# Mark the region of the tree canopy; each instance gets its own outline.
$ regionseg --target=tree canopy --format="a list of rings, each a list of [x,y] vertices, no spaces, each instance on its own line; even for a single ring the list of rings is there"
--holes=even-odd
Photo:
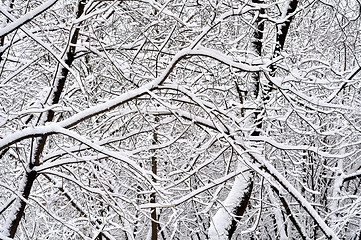
[[[0,4],[0,239],[280,239],[361,239],[361,161],[360,157],[361,137],[361,4],[359,0],[249,0],[245,1],[199,0],[142,0],[138,1],[108,0],[27,0],[3,0]]]

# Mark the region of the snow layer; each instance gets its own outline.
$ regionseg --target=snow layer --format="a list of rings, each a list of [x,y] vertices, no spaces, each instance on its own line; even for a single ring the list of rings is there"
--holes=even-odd
[[[208,234],[210,240],[225,240],[229,239],[228,235],[236,208],[237,208],[247,192],[247,190],[251,181],[252,174],[248,170],[243,164],[239,163],[236,171],[242,172],[242,174],[236,177],[231,190],[227,197],[223,203],[221,208],[220,208],[212,219]]]
[[[14,20],[13,22],[9,24],[5,27],[1,29],[0,30],[0,37],[1,37],[9,33],[30,21],[38,15],[45,11],[52,6],[58,1],[56,0],[49,0],[38,7],[27,13],[18,19]],[[11,15],[4,9],[0,6],[0,12],[7,17]]]

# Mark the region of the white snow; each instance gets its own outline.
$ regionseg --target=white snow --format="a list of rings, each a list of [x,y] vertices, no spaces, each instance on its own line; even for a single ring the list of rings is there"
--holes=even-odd
[[[0,5],[0,12],[4,15],[12,20],[13,22],[9,24],[5,27],[0,29],[0,37],[5,35],[18,28],[27,22],[30,21],[38,15],[45,11],[52,6],[58,1],[56,0],[48,0],[48,1],[44,3],[36,8],[30,11],[18,19],[14,19],[9,12],[8,12],[3,8]]]
[[[243,173],[236,177],[231,190],[220,208],[214,216],[211,221],[210,227],[208,231],[208,235],[211,240],[225,240],[229,239],[228,236],[228,231],[231,226],[234,215],[235,208],[239,205],[243,198],[246,193],[247,188],[252,180],[251,181],[252,174],[250,173],[248,168],[243,165],[244,164],[239,163],[237,167],[237,172]]]

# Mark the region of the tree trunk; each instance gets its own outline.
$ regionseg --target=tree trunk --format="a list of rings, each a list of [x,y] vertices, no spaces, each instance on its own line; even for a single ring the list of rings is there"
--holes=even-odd
[[[32,155],[31,155],[22,180],[18,190],[22,198],[17,198],[14,203],[6,221],[3,234],[8,237],[14,238],[21,219],[24,213],[27,202],[26,201],[29,197],[34,182],[37,176],[37,172],[33,170],[34,167],[39,165],[41,156],[47,139],[47,135],[43,135],[40,139],[35,139]],[[50,105],[56,104],[58,103],[66,81],[69,70],[58,64],[58,70],[55,76],[55,82],[51,97],[48,103]],[[79,32],[79,28],[76,28],[71,37],[70,43],[72,44],[69,48],[64,60],[66,64],[70,67],[74,60],[75,52],[75,45],[77,42]],[[39,116],[38,125],[43,125],[47,122],[52,122],[55,113],[51,110]],[[85,5],[85,0],[80,0],[78,4],[78,8],[76,17],[79,18],[83,13]]]
[[[151,239],[153,240],[157,240],[158,238],[158,231],[157,214],[157,210],[156,208],[152,208],[151,211],[151,220],[152,218],[151,227]],[[155,150],[153,150],[153,155],[151,159],[151,163],[152,173],[155,175],[157,175],[157,158],[155,155]],[[152,144],[155,145],[156,145],[158,140],[157,137],[158,137],[157,134],[156,130],[154,130]],[[155,203],[156,201],[156,194],[154,193],[152,193],[150,199],[150,203]],[[152,180],[155,184],[157,180],[154,177],[153,176]],[[157,124],[159,120],[157,116],[155,120]]]
[[[223,204],[212,219],[211,225],[208,232],[210,239],[231,239],[237,227],[237,222],[244,213],[249,202],[253,187],[253,180],[254,174],[248,171],[247,173],[237,176],[231,190]],[[255,29],[257,29],[253,34],[250,46],[251,50],[257,55],[261,56],[262,46],[262,42],[264,26],[264,23],[258,15],[264,13],[263,8],[259,12],[254,24]],[[256,101],[259,99],[260,89],[260,73],[251,73],[250,79],[249,92],[245,99],[247,101]],[[260,112],[258,108],[254,113],[252,113],[249,120],[246,124],[255,126],[255,129],[251,133],[252,136],[260,136],[262,125],[262,120],[258,118]],[[249,170],[243,164],[239,162],[237,167],[239,171]],[[262,3],[262,0],[253,0],[253,3]],[[236,83],[237,91],[240,93],[238,86]],[[241,94],[239,98],[243,101]],[[246,154],[244,157],[248,157]]]

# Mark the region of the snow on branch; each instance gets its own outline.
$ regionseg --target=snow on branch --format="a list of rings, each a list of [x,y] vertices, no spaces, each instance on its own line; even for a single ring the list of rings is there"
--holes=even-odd
[[[0,37],[4,36],[19,28],[23,25],[35,18],[37,16],[45,11],[54,5],[57,1],[58,0],[48,0],[48,1],[27,13],[18,19],[16,19],[12,18],[10,13],[6,11],[3,7],[0,6],[0,12],[13,21],[13,22],[9,24],[5,27],[1,29],[0,30]]]

